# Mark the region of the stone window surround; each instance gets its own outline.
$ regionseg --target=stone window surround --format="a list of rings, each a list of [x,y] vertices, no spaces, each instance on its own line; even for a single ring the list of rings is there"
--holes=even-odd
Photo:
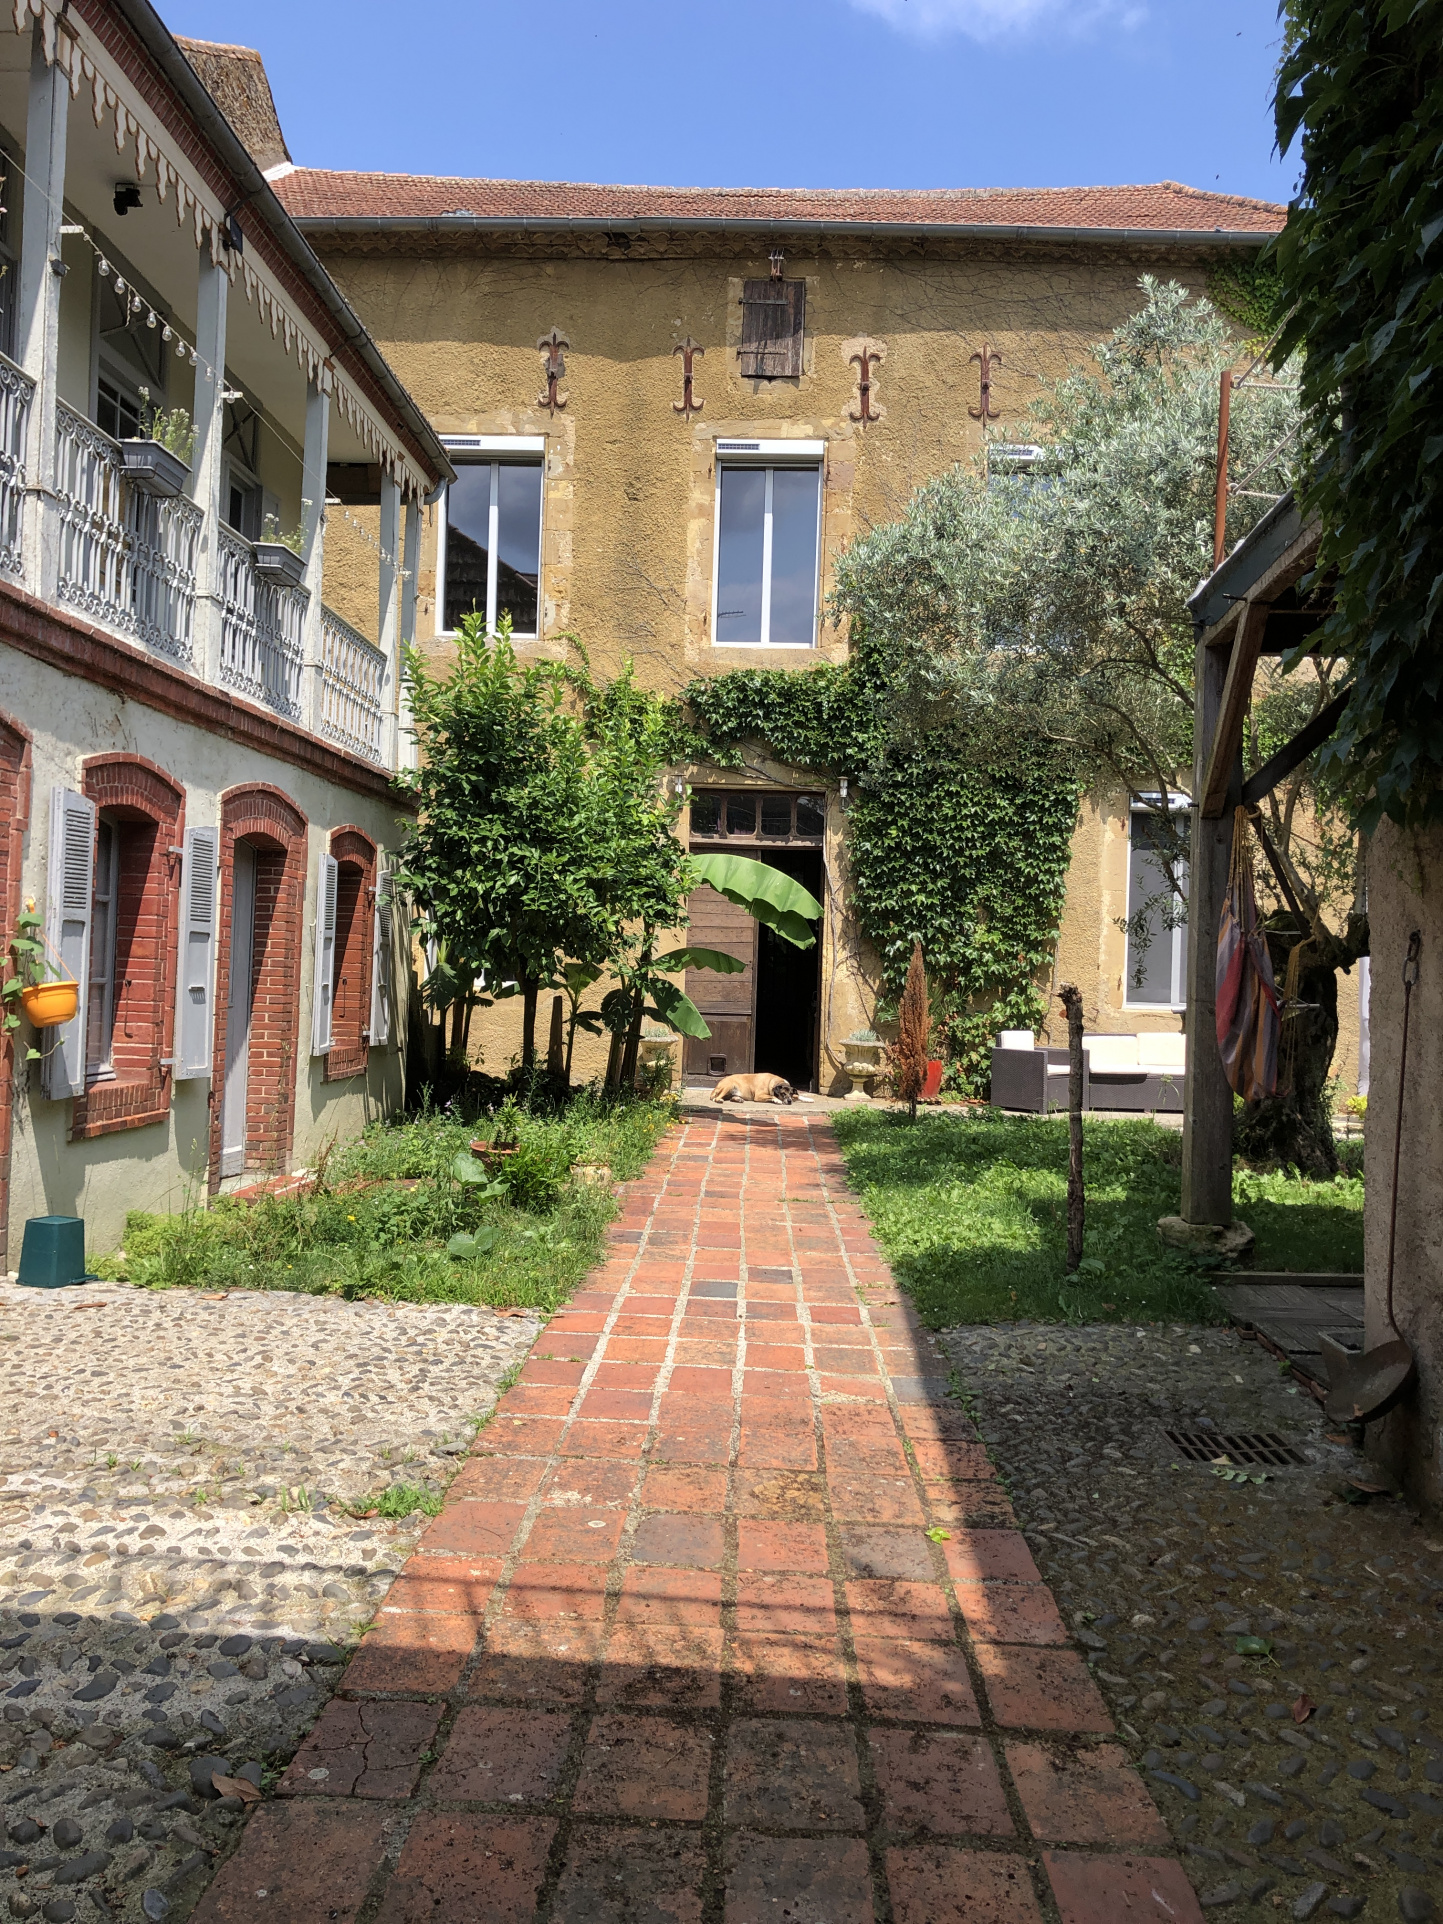
[[[75,1141],[167,1121],[170,1109],[179,903],[179,848],[184,844],[185,792],[168,772],[142,756],[118,752],[89,757],[82,764],[81,793],[119,824],[149,832],[148,847],[134,834],[127,836],[120,853],[115,917],[117,950],[124,944],[125,979],[116,984],[114,1078],[94,1082],[73,1103],[69,1140]]]
[[[253,1003],[246,1114],[246,1175],[287,1172],[294,1138],[295,1087],[300,1037],[300,955],[304,952],[309,833],[308,820],[288,795],[272,784],[256,783],[229,788],[220,798],[220,885],[216,935],[215,1009],[210,1114],[209,1191],[219,1191],[225,1070],[225,1012],[229,1002],[235,842],[242,838],[257,846],[256,924],[259,936],[253,958]]]

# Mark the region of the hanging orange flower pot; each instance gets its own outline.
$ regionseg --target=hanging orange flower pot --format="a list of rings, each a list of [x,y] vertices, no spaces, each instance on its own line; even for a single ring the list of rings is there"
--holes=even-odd
[[[27,1018],[36,1029],[43,1029],[61,1026],[74,1019],[78,1009],[78,983],[72,979],[31,985],[22,990],[20,999]]]

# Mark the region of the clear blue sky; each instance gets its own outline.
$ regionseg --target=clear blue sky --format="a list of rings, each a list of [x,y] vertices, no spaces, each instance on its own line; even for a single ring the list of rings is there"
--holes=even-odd
[[[1268,96],[1280,29],[1271,0],[717,0],[437,0],[382,6],[374,0],[158,0],[173,31],[261,49],[294,158],[301,164],[391,171],[685,185],[937,187],[1106,184],[1164,179],[1285,200],[1296,170],[1274,154]]]

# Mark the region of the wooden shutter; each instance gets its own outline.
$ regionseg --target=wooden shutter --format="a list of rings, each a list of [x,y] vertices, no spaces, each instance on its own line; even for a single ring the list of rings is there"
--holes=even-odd
[[[52,789],[46,932],[67,973],[79,983],[77,1015],[67,1024],[42,1036],[42,1084],[45,1095],[56,1100],[85,1093],[86,1044],[97,806],[82,795],[58,785]]]
[[[312,1016],[312,1055],[326,1055],[332,1047],[332,1018],[338,885],[338,862],[323,849],[318,860]]]
[[[802,375],[805,316],[805,280],[746,280],[743,285],[740,372],[744,377],[765,378],[796,377]]]
[[[173,1078],[177,1081],[210,1077],[212,1067],[214,970],[216,941],[219,829],[211,825],[186,830],[181,883],[181,901]]]
[[[394,942],[392,901],[393,881],[389,868],[383,864],[378,869],[373,922],[372,986],[369,1043],[373,1048],[388,1045],[390,1034]]]

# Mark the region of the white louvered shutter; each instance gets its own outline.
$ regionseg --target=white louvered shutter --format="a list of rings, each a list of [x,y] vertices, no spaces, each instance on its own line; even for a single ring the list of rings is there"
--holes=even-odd
[[[205,1078],[211,1074],[213,1038],[213,992],[216,938],[219,830],[213,826],[187,829],[185,837],[182,878],[173,1077],[176,1081]]]
[[[389,868],[383,864],[378,870],[373,927],[372,991],[369,1039],[370,1047],[385,1047],[390,1039],[394,941],[392,898],[393,881]]]
[[[46,1096],[58,1100],[85,1093],[86,1046],[97,807],[88,798],[58,785],[52,790],[46,925],[46,934],[68,973],[79,983],[77,1015],[61,1028],[42,1033],[42,1085]]]
[[[312,1055],[324,1055],[331,1050],[338,881],[338,862],[328,853],[322,850],[318,863],[313,997]]]

